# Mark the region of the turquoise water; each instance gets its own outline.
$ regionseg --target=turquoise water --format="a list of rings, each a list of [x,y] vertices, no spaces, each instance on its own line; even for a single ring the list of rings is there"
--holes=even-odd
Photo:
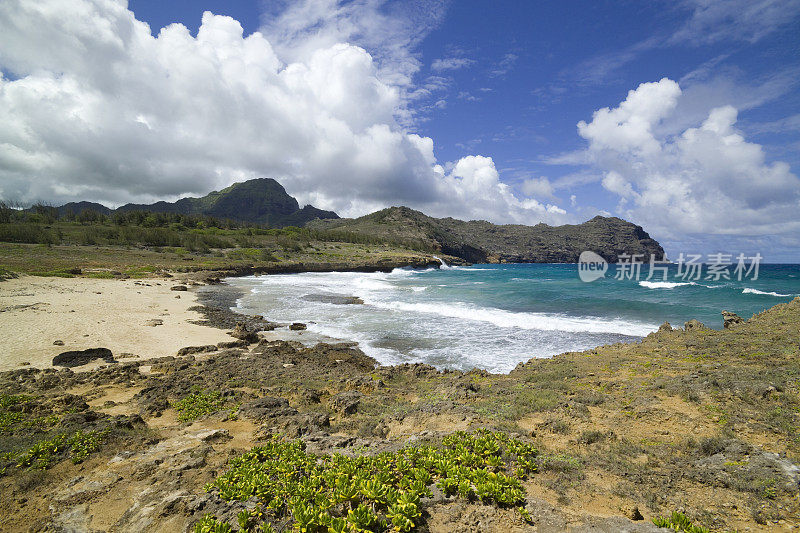
[[[576,264],[506,264],[423,270],[397,269],[390,273],[311,273],[234,278],[228,282],[248,292],[236,305],[241,312],[263,315],[278,322],[299,321],[309,323],[308,339],[328,337],[359,342],[362,349],[382,363],[425,362],[440,367],[467,369],[475,367],[504,373],[533,357],[546,357],[567,351],[581,350],[609,343],[634,341],[657,329],[665,320],[678,327],[693,317],[716,329],[722,326],[721,310],[726,309],[747,318],[778,303],[787,302],[800,294],[800,265],[760,265],[758,279],[684,281],[675,277],[677,266],[670,266],[668,282],[646,281],[647,266],[639,279],[615,280],[616,267],[611,265],[606,277],[587,284],[579,279]],[[305,300],[302,296],[322,294],[362,297],[365,305],[346,305]]]

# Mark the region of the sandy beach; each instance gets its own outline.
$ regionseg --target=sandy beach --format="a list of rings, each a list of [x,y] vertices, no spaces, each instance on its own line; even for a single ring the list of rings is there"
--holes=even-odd
[[[196,304],[195,295],[190,291],[173,291],[169,289],[177,283],[170,280],[119,280],[76,278],[72,279],[22,276],[0,283],[0,371],[21,368],[24,362],[39,368],[50,367],[54,356],[64,351],[103,347],[110,349],[116,358],[124,360],[131,355],[146,358],[173,355],[184,346],[214,344],[232,339],[222,330],[190,323],[203,317],[188,309]],[[53,345],[57,341],[62,341],[64,345]],[[148,325],[161,321],[160,325]]]

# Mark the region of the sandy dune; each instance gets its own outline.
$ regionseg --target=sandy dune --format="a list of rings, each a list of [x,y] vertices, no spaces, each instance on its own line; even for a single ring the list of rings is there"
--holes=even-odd
[[[97,347],[108,347],[117,359],[126,353],[146,357],[158,357],[175,354],[182,346],[213,344],[231,339],[221,330],[192,324],[187,321],[201,319],[199,314],[187,309],[196,304],[193,293],[171,291],[170,287],[176,283],[166,280],[111,280],[78,278],[68,279],[25,276],[0,283],[0,371],[22,367],[23,361],[40,368],[51,366],[52,358],[60,352]],[[146,324],[154,318],[164,323],[156,326]],[[63,346],[53,345],[56,340],[63,341]]]

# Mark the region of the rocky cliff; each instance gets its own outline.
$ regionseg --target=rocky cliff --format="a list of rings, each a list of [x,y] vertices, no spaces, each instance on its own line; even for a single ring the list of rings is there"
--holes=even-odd
[[[392,207],[359,218],[318,221],[310,223],[308,227],[384,237],[394,240],[414,240],[425,243],[434,249],[473,262],[526,262],[537,263],[560,262],[577,262],[580,253],[586,250],[594,251],[609,261],[616,262],[621,254],[641,254],[646,262],[653,253],[659,259],[663,258],[664,249],[639,226],[619,218],[598,216],[582,224],[557,226],[538,224],[534,226],[493,224],[486,221],[463,221],[451,218],[437,219],[405,207]]]

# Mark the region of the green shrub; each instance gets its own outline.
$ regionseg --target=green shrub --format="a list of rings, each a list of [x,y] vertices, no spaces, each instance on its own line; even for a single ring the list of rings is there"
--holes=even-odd
[[[197,390],[177,402],[173,403],[173,407],[178,411],[178,420],[185,422],[191,421],[201,416],[213,413],[219,410],[223,406],[224,401],[219,391],[212,391],[206,392],[201,390]]]
[[[69,440],[70,448],[70,458],[74,464],[78,464],[84,461],[93,453],[97,451],[110,433],[110,428],[106,428],[102,430],[91,431],[87,433],[80,431],[76,432]]]
[[[74,464],[82,463],[92,453],[97,451],[110,433],[110,427],[105,429],[86,432],[78,431],[72,435],[59,434],[50,439],[38,442],[19,457],[17,466],[32,469],[45,469],[50,467],[55,461],[63,456],[68,455]]]
[[[24,223],[10,223],[8,224],[0,224],[0,241],[5,242],[36,244],[56,244],[61,240],[51,231],[38,224]]]
[[[374,531],[411,531],[421,515],[420,497],[431,495],[430,486],[435,483],[447,494],[508,507],[517,505],[525,500],[521,480],[536,470],[537,450],[532,446],[502,433],[481,430],[474,434],[459,432],[445,438],[441,447],[426,445],[405,447],[396,452],[386,452],[371,456],[350,457],[338,454],[318,456],[306,453],[303,441],[285,441],[275,438],[231,461],[229,470],[206,489],[218,491],[221,498],[227,501],[245,501],[255,497],[259,503],[249,516],[239,516],[239,522],[252,526],[266,515],[284,522],[288,519],[297,531],[317,532]],[[205,516],[195,531],[217,531],[203,528],[222,527],[213,516]]]
[[[114,279],[115,275],[111,272],[107,271],[99,271],[95,272],[88,272],[84,275],[89,278],[100,279]]]
[[[684,513],[674,512],[668,517],[658,517],[653,519],[652,521],[657,527],[670,529],[682,533],[709,533],[708,528],[692,524],[692,523]]]

